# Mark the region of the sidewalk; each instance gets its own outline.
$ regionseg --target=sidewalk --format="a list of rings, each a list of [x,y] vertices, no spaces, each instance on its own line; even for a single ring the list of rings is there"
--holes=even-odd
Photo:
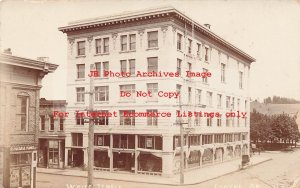
[[[197,169],[185,172],[185,185],[191,185],[196,184],[210,180],[228,174],[235,172],[239,170],[239,165],[241,162],[241,158],[236,160],[230,161]],[[137,174],[123,173],[99,172],[94,172],[94,178],[100,179],[117,180],[119,181],[136,182],[155,184],[174,185],[179,185],[179,174],[169,178],[168,177],[154,176]],[[37,171],[39,173],[53,174],[57,175],[74,176],[87,177],[87,171],[67,169],[54,169],[38,168]],[[267,161],[272,159],[271,158],[258,155],[251,156],[251,167]]]

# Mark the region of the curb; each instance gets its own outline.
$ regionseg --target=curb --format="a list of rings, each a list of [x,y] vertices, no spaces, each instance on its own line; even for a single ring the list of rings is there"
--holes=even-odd
[[[241,171],[238,167],[237,169],[220,175],[210,178],[194,183],[185,183],[182,185],[181,185],[178,183],[160,183],[143,181],[129,180],[125,180],[113,178],[95,177],[93,178],[95,179],[112,180],[120,181],[123,182],[140,183],[144,183],[156,185],[160,185],[177,186],[184,186],[195,185],[203,183],[211,180],[216,179],[223,176],[235,173],[236,172]],[[267,160],[262,161],[255,164],[251,164],[248,168],[250,168],[257,165],[261,164],[268,161],[272,160],[272,158],[268,158]],[[69,176],[73,176],[86,178],[88,176],[86,175],[78,175],[72,174],[74,175],[68,174],[60,174],[58,175]],[[36,173],[50,174],[55,175],[54,173],[46,172],[38,172]],[[297,179],[300,183],[300,178],[298,179]],[[298,188],[296,187],[290,187],[293,188]]]

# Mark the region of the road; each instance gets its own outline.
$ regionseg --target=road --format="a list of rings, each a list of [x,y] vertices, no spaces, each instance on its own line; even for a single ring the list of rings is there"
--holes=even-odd
[[[272,157],[272,160],[263,163],[249,168],[247,169],[236,172],[205,182],[195,185],[183,186],[181,187],[194,188],[289,188],[296,178],[300,177],[300,149],[299,147],[296,151],[281,152],[277,151],[273,152],[262,152],[261,155]],[[69,176],[54,175],[38,173],[37,176],[37,188],[84,188],[86,183],[86,178]],[[151,188],[155,187],[164,188],[169,188],[174,186],[151,184],[110,180],[95,179],[95,184],[99,184],[94,188]],[[77,186],[70,186],[70,184]]]

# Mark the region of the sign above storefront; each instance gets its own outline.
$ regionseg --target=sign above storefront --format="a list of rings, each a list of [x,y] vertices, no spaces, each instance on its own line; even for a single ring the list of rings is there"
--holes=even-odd
[[[18,146],[11,146],[10,150],[11,152],[20,151],[37,150],[37,147],[34,145],[22,145]]]

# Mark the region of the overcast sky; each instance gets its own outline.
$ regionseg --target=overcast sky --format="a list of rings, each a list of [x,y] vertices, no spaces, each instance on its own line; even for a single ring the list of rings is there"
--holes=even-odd
[[[212,25],[212,31],[254,57],[257,61],[251,65],[251,99],[262,98],[275,95],[300,99],[300,1],[291,1],[265,0],[250,1],[240,0],[226,1],[182,0],[178,1],[158,0],[154,1],[144,0],[137,1],[133,0],[87,1],[52,1],[40,0],[8,1],[2,0],[0,13],[1,23],[1,50],[11,48],[14,55],[36,59],[36,57],[43,56],[50,57],[50,62],[60,65],[58,69],[44,78],[41,96],[50,99],[66,99],[66,88],[67,38],[65,34],[58,31],[58,27],[67,25],[70,21],[103,16],[113,14],[150,8],[157,6],[171,5],[183,12],[200,24],[208,23]]]

